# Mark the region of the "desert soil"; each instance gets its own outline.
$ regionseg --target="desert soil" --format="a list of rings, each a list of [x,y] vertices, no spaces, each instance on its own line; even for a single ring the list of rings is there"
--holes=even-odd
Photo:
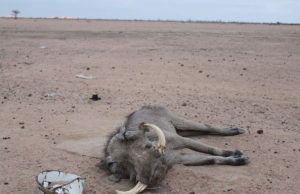
[[[126,115],[144,105],[155,104],[163,105],[187,118],[205,123],[222,127],[235,126],[247,129],[247,133],[233,137],[207,136],[194,139],[225,149],[240,149],[252,159],[248,166],[204,166],[188,167],[177,165],[172,168],[158,189],[144,193],[204,193],[208,194],[227,193],[283,193],[287,194],[300,193],[300,56],[300,25],[233,24],[207,23],[78,20],[35,19],[0,19],[0,180],[0,193],[16,193],[29,194],[36,193],[35,175],[44,170],[56,169],[77,174],[86,178],[86,193],[114,193],[115,189],[126,190],[133,186],[127,179],[115,184],[107,180],[107,174],[96,167],[102,155],[103,144],[110,133],[124,121]],[[95,77],[91,80],[76,78],[77,73]],[[89,98],[97,93],[102,100],[94,101]]]

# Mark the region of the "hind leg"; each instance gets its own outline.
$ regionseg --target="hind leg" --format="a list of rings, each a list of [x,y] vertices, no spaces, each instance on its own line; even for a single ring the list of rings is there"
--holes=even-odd
[[[189,165],[194,165],[192,166],[201,165],[217,164],[226,165],[235,165],[233,166],[243,165],[247,164],[249,161],[249,157],[243,156],[237,157],[231,156],[227,157],[217,156],[210,156],[198,154],[182,154],[178,156],[177,159],[176,163],[180,164]]]
[[[171,112],[170,111],[171,122],[174,126],[179,134],[183,136],[190,136],[206,134],[207,134],[228,135],[229,136],[241,134],[245,132],[245,130],[240,128],[220,128],[205,124],[200,123],[193,121],[180,117],[175,114]]]
[[[195,140],[177,135],[168,135],[168,133],[166,133],[167,142],[169,142],[169,144],[168,146],[172,149],[177,150],[187,148],[195,151],[213,155],[220,156],[225,156],[223,157],[232,156],[240,156],[244,154],[241,151],[237,150],[226,150],[222,149],[212,146],[205,144]]]
[[[239,150],[226,150],[222,149],[212,146],[194,140],[189,138],[178,136],[179,142],[181,143],[181,147],[179,148],[187,148],[195,151],[209,154],[219,156],[225,156],[223,157],[232,156],[240,156],[244,154]]]

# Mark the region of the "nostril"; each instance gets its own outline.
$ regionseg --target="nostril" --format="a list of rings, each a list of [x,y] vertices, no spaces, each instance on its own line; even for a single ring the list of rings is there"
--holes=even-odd
[[[108,167],[110,167],[116,162],[110,162],[106,165],[108,165]]]

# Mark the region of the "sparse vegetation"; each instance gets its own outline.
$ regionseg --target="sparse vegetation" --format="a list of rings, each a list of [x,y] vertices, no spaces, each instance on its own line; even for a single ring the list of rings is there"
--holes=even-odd
[[[18,18],[18,14],[21,12],[18,10],[12,10],[12,14],[14,17],[14,19],[17,19]]]

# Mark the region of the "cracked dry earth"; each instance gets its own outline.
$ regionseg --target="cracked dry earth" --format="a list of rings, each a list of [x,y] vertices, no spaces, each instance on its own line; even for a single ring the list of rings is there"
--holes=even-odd
[[[144,105],[151,104],[163,105],[189,119],[222,127],[235,126],[247,129],[247,133],[239,136],[229,137],[203,136],[194,138],[205,143],[228,149],[242,149],[246,155],[251,157],[251,163],[246,166],[204,166],[188,167],[177,165],[172,168],[158,190],[146,190],[145,193],[203,193],[208,194],[229,193],[265,193],[292,194],[300,192],[300,74],[300,25],[233,24],[209,23],[117,21],[35,19],[0,19],[0,193],[36,193],[35,176],[42,170],[55,169],[75,173],[87,179],[86,193],[114,193],[114,189],[127,190],[133,186],[127,179],[115,184],[107,180],[107,174],[96,167],[107,136],[124,121],[126,115]],[[95,76],[91,80],[76,78],[77,74]],[[98,94],[101,100],[95,101],[90,99],[93,94]]]

